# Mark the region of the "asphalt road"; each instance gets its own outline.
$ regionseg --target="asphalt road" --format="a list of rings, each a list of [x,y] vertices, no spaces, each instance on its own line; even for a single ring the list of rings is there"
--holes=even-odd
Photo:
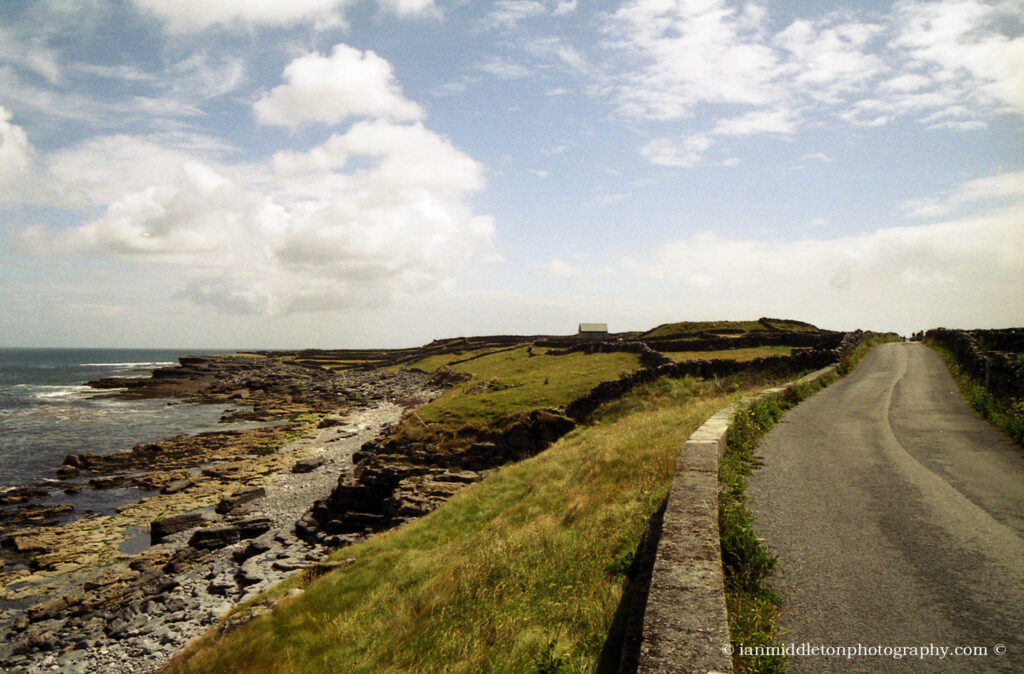
[[[750,477],[750,491],[757,532],[781,561],[773,585],[785,601],[780,624],[783,644],[870,649],[892,647],[950,648],[945,657],[912,655],[792,656],[787,665],[789,672],[1024,672],[1024,452],[969,409],[939,358],[924,345],[894,343],[876,347],[853,373],[793,409],[763,440],[757,452],[766,464]],[[953,647],[986,647],[988,655],[953,655]]]

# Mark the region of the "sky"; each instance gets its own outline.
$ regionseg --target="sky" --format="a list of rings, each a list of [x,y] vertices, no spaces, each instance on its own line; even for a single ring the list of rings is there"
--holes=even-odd
[[[859,1],[601,0],[5,0],[0,5],[0,346],[57,347],[355,348],[416,346],[438,338],[487,334],[572,334],[580,322],[603,322],[615,333],[686,320],[795,318],[826,328],[913,331],[935,327],[986,328],[1024,326],[1024,0]]]

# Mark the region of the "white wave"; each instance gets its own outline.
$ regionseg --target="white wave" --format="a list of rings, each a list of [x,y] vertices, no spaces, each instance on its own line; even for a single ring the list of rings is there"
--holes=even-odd
[[[79,396],[86,392],[95,391],[90,387],[82,385],[66,386],[45,386],[37,385],[32,388],[53,389],[41,391],[34,393],[33,397],[39,399],[51,399],[75,396]]]

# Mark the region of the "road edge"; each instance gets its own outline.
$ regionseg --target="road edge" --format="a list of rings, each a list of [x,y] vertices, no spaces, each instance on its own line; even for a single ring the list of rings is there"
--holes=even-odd
[[[708,674],[723,674],[733,671],[725,596],[718,517],[718,464],[726,445],[726,438],[735,409],[761,397],[780,393],[790,386],[815,382],[837,372],[839,366],[831,365],[784,385],[765,390],[719,410],[706,421],[684,442],[677,460],[676,472],[666,502],[662,528],[658,539],[650,584],[642,618],[642,630],[637,674],[669,674],[679,672],[704,672]]]

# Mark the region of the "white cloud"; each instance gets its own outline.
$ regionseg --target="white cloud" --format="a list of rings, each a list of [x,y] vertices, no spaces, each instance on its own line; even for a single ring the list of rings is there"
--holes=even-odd
[[[939,217],[944,216],[965,205],[980,204],[990,207],[992,203],[1011,199],[1024,199],[1024,170],[974,179],[966,182],[946,194],[931,198],[907,200],[904,205],[909,211],[910,217]]]
[[[59,83],[63,77],[62,70],[55,52],[41,39],[37,37],[27,37],[19,34],[7,27],[0,26],[0,61],[14,64],[20,68],[30,71],[52,83]]]
[[[737,117],[722,119],[717,123],[712,132],[715,135],[734,136],[753,135],[765,133],[786,135],[794,133],[798,128],[799,124],[797,119],[791,111],[783,109],[765,109],[754,111]]]
[[[759,39],[761,27],[756,15],[733,8],[724,0],[703,0],[677,3],[658,0],[635,0],[615,11],[609,27],[615,45],[636,60],[638,67],[616,78],[615,90],[622,110],[626,115],[662,120],[678,119],[691,116],[696,106],[702,103],[735,103],[762,105],[778,100],[781,93],[774,81],[779,58],[775,52]]]
[[[521,21],[547,13],[548,9],[540,2],[533,0],[498,0],[487,17],[486,24],[492,27],[508,29],[512,29]]]
[[[666,138],[654,139],[641,148],[640,153],[656,165],[679,167],[691,167],[701,163],[706,152],[713,145],[713,141],[708,135],[698,134],[680,139]]]
[[[31,166],[33,150],[23,129],[19,126],[11,122],[12,117],[11,113],[0,105],[0,203],[7,201],[14,201],[20,197],[15,190],[24,179]]]
[[[343,44],[336,44],[329,58],[320,54],[311,54],[297,58],[286,67],[283,76],[286,83],[276,87],[259,99],[254,106],[255,114],[261,123],[295,128],[310,122],[320,122],[332,125],[354,116],[384,117],[395,120],[414,120],[423,117],[423,110],[415,103],[404,98],[389,62],[370,51],[363,52]]]
[[[435,5],[434,0],[380,0],[380,5],[385,9],[399,16],[424,16],[439,17],[441,14],[440,9]]]
[[[870,20],[859,20],[852,11],[835,12],[813,19],[798,18],[775,32],[767,9],[728,0],[634,0],[607,16],[605,28],[617,57],[598,91],[615,99],[622,115],[657,121],[687,120],[700,112],[724,120],[709,128],[688,130],[682,137],[771,133],[788,135],[826,119],[867,127],[886,125],[897,119],[909,119],[925,125],[966,131],[982,127],[995,115],[1024,112],[1024,40],[1021,34],[1019,0],[991,3],[980,0],[900,1],[889,14],[870,13]],[[654,160],[675,165],[694,165],[694,154],[678,139],[646,146],[640,151]]]
[[[140,9],[150,13],[166,23],[169,29],[174,32],[202,31],[217,26],[225,27],[244,26],[286,26],[304,22],[313,22],[321,28],[335,27],[344,23],[344,12],[354,4],[354,0],[289,0],[285,3],[278,0],[175,0],[171,2],[164,0],[131,0]],[[378,0],[381,9],[401,17],[416,16],[441,16],[433,0]]]
[[[197,51],[187,58],[175,64],[172,68],[174,90],[178,95],[194,98],[206,99],[220,96],[235,90],[242,82],[246,73],[246,63],[240,58],[229,56],[216,57],[205,51]]]
[[[137,7],[154,15],[167,23],[170,30],[177,32],[199,31],[218,25],[247,24],[273,26],[289,25],[305,21],[320,20],[336,15],[349,4],[352,0],[290,0],[286,3],[275,0],[176,0],[170,3],[163,0],[132,0]]]
[[[66,200],[103,209],[101,215],[61,231],[35,227],[23,231],[18,240],[24,250],[41,255],[81,253],[112,256],[146,265],[160,263],[180,271],[182,292],[195,303],[213,305],[227,312],[278,314],[384,303],[400,295],[439,286],[476,254],[489,248],[493,232],[492,218],[473,214],[467,198],[484,186],[482,166],[421,125],[403,125],[382,120],[359,123],[306,153],[281,153],[263,164],[234,166],[178,148],[160,146],[151,139],[120,135],[97,139],[51,158],[51,179],[62,186]]]
[[[1020,34],[1021,4],[1014,1],[991,4],[977,0],[944,0],[939,2],[902,2],[897,4],[897,16],[900,23],[900,33],[894,44],[908,55],[913,65],[928,69],[931,77],[945,88],[952,88],[960,100],[973,100],[988,107],[1004,105],[1018,113],[1024,113],[1024,38]],[[1007,34],[1008,27],[1016,25],[1016,35]]]
[[[841,103],[847,95],[863,89],[874,79],[888,70],[880,56],[869,52],[871,41],[885,30],[880,25],[861,23],[841,23],[835,26],[830,18],[817,22],[798,20],[774,37],[773,43],[786,53],[786,63],[779,75],[788,76],[787,87],[798,90],[813,99],[832,104]]]
[[[558,16],[565,16],[573,13],[577,10],[578,2],[577,0],[558,0],[556,7],[553,11],[553,15]]]
[[[344,25],[344,12],[353,4],[355,0],[291,0],[284,2],[277,0],[175,0],[171,3],[164,0],[131,0],[139,9],[149,12],[164,21],[172,32],[181,33],[206,30],[213,27],[256,26],[288,26],[308,22],[312,22],[323,29]],[[379,0],[380,9],[401,16],[440,16],[440,11],[432,0]]]
[[[723,237],[714,233],[697,234],[659,247],[641,259],[631,257],[623,262],[625,269],[656,287],[675,287],[685,309],[695,313],[712,303],[717,315],[753,315],[771,310],[772,314],[811,317],[825,325],[873,327],[883,315],[891,324],[878,327],[909,330],[946,325],[991,325],[995,317],[1006,317],[1009,307],[1019,307],[1020,288],[1024,286],[1024,206],[1018,205],[982,216],[916,227],[897,227],[833,239],[805,239],[787,242]]]
[[[521,79],[531,76],[531,70],[520,64],[506,60],[500,59],[494,59],[479,66],[479,69],[490,74],[506,80]]]

